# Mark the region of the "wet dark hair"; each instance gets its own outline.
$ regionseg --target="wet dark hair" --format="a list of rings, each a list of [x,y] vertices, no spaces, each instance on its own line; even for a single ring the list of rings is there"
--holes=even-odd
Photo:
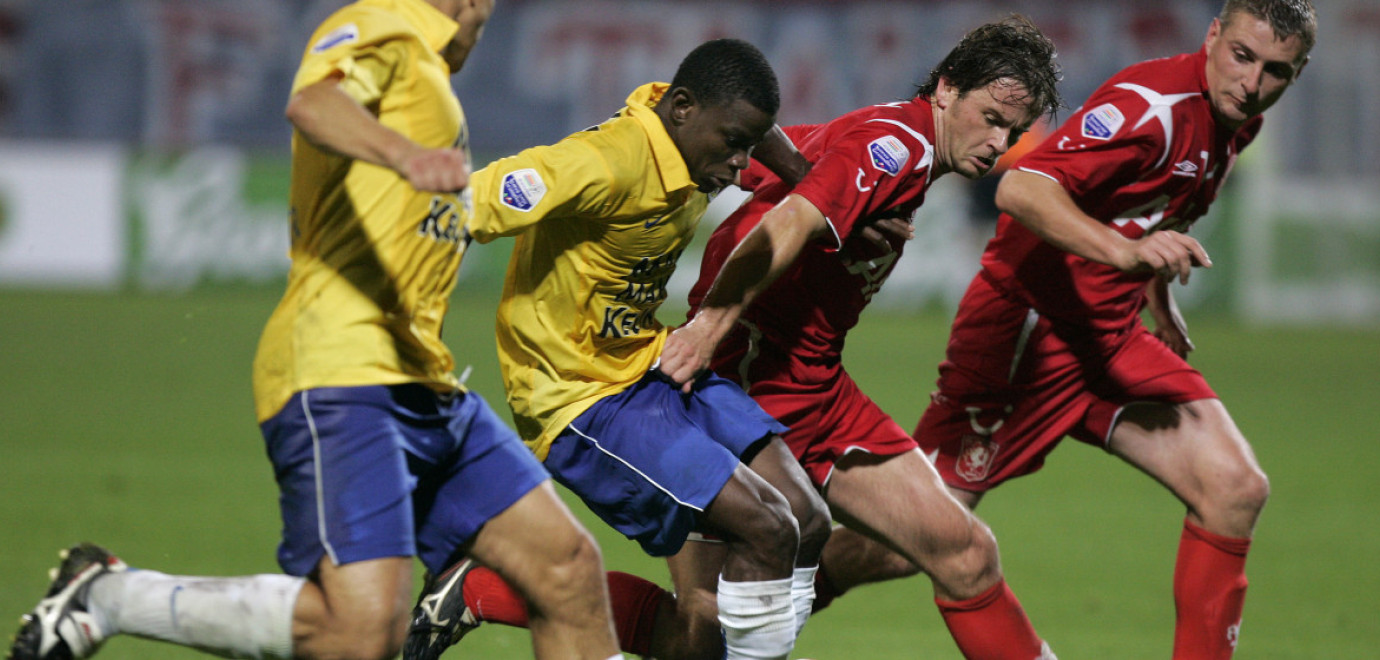
[[[1301,56],[1306,56],[1311,50],[1315,43],[1317,20],[1315,11],[1310,0],[1227,0],[1218,18],[1224,27],[1229,24],[1233,15],[1238,12],[1243,12],[1270,24],[1276,39],[1282,41],[1294,36],[1298,37],[1302,45]]]
[[[698,103],[711,107],[729,104],[740,98],[768,115],[776,115],[780,105],[780,94],[776,76],[765,56],[753,44],[737,39],[716,39],[702,44],[690,52],[682,61],[671,83],[671,89],[683,87],[690,91]]]
[[[998,80],[1007,79],[1025,90],[1025,95],[1004,99],[1011,103],[1028,104],[1039,115],[1053,115],[1063,104],[1057,88],[1061,75],[1053,42],[1025,17],[1013,14],[1004,20],[983,25],[969,32],[930,73],[926,81],[917,88],[917,96],[934,97],[941,77],[961,95],[983,88]]]

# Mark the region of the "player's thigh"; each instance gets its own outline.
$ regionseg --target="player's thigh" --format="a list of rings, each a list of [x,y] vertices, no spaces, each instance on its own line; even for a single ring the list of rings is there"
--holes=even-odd
[[[800,527],[802,537],[808,536],[821,545],[829,535],[830,517],[825,502],[816,490],[810,478],[780,438],[774,435],[751,461],[748,466],[762,477],[786,499]]]
[[[1162,483],[1191,505],[1205,498],[1211,488],[1262,473],[1254,452],[1219,399],[1202,399],[1180,403],[1133,403],[1123,409],[1109,437],[1109,450]]]
[[[261,425],[280,491],[283,531],[278,557],[285,573],[302,576],[314,571],[325,557],[331,564],[344,565],[387,557],[410,556],[416,553],[411,496],[413,480],[404,448],[410,428],[399,420],[399,412],[388,387],[318,388],[296,393],[281,411]]]
[[[951,494],[935,469],[918,449],[891,456],[878,456],[854,451],[843,458],[833,472],[826,495],[834,517],[845,525],[879,541],[917,562],[935,554],[952,552],[971,546],[978,529],[971,512]]]
[[[395,648],[401,643],[410,613],[413,561],[411,557],[388,557],[337,565],[324,556],[311,578],[320,590],[303,589],[296,604],[294,614],[294,638],[298,640],[295,651],[309,657],[334,655],[344,650],[372,647]]]
[[[677,553],[689,533],[706,518],[715,518],[712,508],[723,509],[771,494],[790,518],[789,508],[772,487],[741,464],[740,457],[749,446],[783,429],[740,390],[717,389],[713,396],[705,400],[698,389],[687,399],[675,384],[654,372],[628,389],[600,400],[572,421],[554,440],[543,463],[557,481],[575,493],[599,517],[656,557]]]
[[[509,511],[541,485],[550,481],[550,476],[528,449],[477,393],[470,392],[448,402],[443,411],[444,430],[415,435],[409,439],[408,452],[417,483],[412,497],[417,514],[417,546],[419,558],[430,571],[437,574],[453,561],[458,549],[463,547],[494,519]]]
[[[586,581],[592,576],[602,577],[602,563],[597,544],[557,495],[551,481],[547,480],[529,491],[509,507],[489,520],[475,536],[469,547],[469,555],[506,578],[523,593],[539,598],[546,589],[568,586],[549,583],[550,571],[556,569],[563,573],[573,573],[577,581]]]

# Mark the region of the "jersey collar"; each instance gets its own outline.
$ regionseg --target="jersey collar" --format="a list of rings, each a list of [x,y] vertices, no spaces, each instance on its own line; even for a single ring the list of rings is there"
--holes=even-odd
[[[668,133],[660,117],[653,109],[671,86],[667,83],[654,82],[640,86],[629,95],[626,100],[627,107],[621,113],[635,119],[648,137],[654,158],[664,187],[668,192],[696,186],[691,177],[682,155]]]

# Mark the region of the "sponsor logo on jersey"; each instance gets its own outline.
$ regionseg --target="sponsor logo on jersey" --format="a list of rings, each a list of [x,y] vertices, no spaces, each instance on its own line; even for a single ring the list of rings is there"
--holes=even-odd
[[[1084,137],[1101,140],[1110,140],[1123,125],[1125,120],[1123,115],[1113,104],[1104,104],[1087,112],[1082,119],[1081,133]]]
[[[328,33],[320,38],[311,48],[311,52],[316,53],[320,53],[336,46],[359,41],[360,36],[358,27],[353,23],[348,23]]]
[[[527,212],[532,210],[540,201],[547,191],[547,187],[536,170],[530,168],[514,171],[504,176],[500,190],[500,200],[502,204],[519,211]]]
[[[979,482],[984,480],[988,477],[996,454],[999,448],[999,444],[992,441],[987,437],[974,434],[966,434],[961,439],[961,449],[954,467],[956,474],[970,482]]]
[[[899,139],[893,136],[885,136],[869,143],[868,149],[872,165],[877,169],[893,176],[898,175],[909,157],[909,150]]]
[[[1196,163],[1189,160],[1185,160],[1175,164],[1171,174],[1175,176],[1191,177],[1196,177],[1199,169]]]

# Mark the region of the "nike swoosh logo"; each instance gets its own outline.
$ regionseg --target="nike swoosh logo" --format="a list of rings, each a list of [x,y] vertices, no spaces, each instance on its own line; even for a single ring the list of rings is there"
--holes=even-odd
[[[661,224],[664,219],[664,216],[655,218],[644,223],[644,228],[649,229],[653,228]]]
[[[924,455],[929,461],[932,465],[936,462],[939,452],[937,448],[932,451]]]

